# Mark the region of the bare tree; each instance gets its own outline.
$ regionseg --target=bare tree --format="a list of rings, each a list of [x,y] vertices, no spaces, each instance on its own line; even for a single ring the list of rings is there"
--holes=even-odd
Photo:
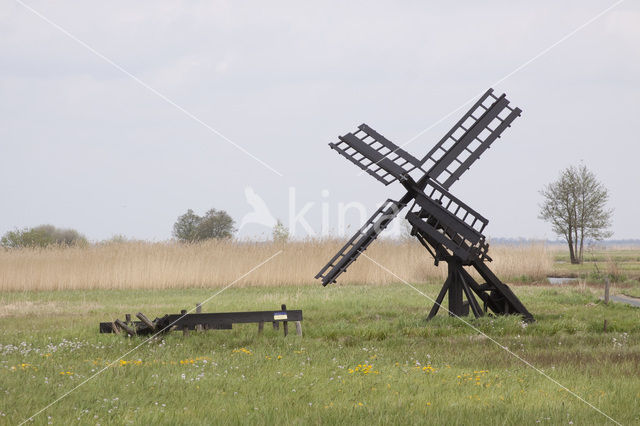
[[[594,173],[581,164],[577,167],[572,166],[562,171],[558,180],[546,185],[540,192],[545,199],[540,208],[539,218],[551,223],[554,232],[565,239],[569,247],[571,263],[575,264],[582,263],[584,244],[585,239],[600,240],[611,236],[612,232],[608,230],[611,224],[612,210],[605,208],[609,197],[608,190],[597,179]]]

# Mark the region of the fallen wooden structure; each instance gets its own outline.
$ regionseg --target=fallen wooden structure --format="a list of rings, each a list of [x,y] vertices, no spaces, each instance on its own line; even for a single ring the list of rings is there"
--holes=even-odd
[[[130,336],[137,335],[146,335],[164,333],[176,330],[181,330],[187,336],[190,330],[200,331],[207,330],[231,330],[233,324],[258,323],[258,334],[263,332],[265,323],[272,323],[273,328],[278,330],[281,322],[283,326],[284,337],[288,335],[288,322],[294,322],[297,336],[302,336],[302,310],[287,310],[286,305],[281,305],[281,309],[276,311],[258,311],[214,313],[201,313],[201,304],[196,304],[196,313],[189,313],[183,309],[180,314],[169,314],[160,318],[156,318],[152,321],[139,311],[136,315],[140,321],[131,321],[131,314],[126,314],[125,321],[118,319],[111,322],[100,322],[100,333],[112,333],[119,334],[123,333]]]

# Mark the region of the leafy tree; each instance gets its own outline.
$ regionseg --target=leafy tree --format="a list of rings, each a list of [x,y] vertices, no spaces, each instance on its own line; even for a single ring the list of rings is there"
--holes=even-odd
[[[197,240],[197,230],[198,226],[202,220],[202,218],[194,213],[190,208],[184,215],[179,216],[177,221],[173,226],[173,236],[183,242],[193,242]]]
[[[213,238],[222,239],[231,238],[236,230],[234,227],[235,222],[225,211],[221,210],[211,209],[202,217],[200,222],[197,227],[196,232],[198,240],[204,240]]]
[[[173,236],[183,242],[195,242],[213,238],[220,239],[231,238],[236,230],[234,227],[235,222],[225,211],[221,210],[211,209],[203,216],[199,216],[190,209],[185,214],[179,217],[173,227]]]
[[[611,224],[612,210],[607,209],[606,205],[609,198],[608,191],[597,179],[594,173],[588,170],[583,164],[577,167],[572,166],[562,171],[558,180],[547,185],[539,192],[544,196],[544,201],[540,208],[539,218],[551,223],[554,232],[565,239],[569,247],[571,263],[576,264],[583,262],[584,239],[601,240],[611,236],[612,232],[607,229]]]
[[[40,225],[40,226],[7,232],[0,240],[0,245],[9,248],[36,247],[46,247],[52,245],[66,246],[81,245],[87,244],[87,239],[77,231],[72,229],[63,229],[57,228],[51,225]]]
[[[282,222],[278,219],[276,224],[273,228],[272,232],[273,242],[280,244],[285,244],[288,242],[290,235],[288,228],[284,226]]]

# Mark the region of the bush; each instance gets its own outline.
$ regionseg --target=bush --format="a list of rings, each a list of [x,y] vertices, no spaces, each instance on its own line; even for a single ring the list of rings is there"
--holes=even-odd
[[[66,246],[85,245],[87,242],[87,238],[74,229],[61,229],[57,228],[52,225],[40,225],[40,226],[7,232],[0,240],[0,245],[7,248],[40,247],[46,247],[51,245]]]

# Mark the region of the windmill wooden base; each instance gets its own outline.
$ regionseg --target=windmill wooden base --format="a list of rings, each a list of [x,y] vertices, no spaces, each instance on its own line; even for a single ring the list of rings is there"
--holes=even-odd
[[[517,313],[522,315],[525,321],[534,321],[533,317],[510,289],[503,283],[483,264],[478,271],[488,282],[480,284],[470,275],[459,260],[451,258],[447,260],[448,266],[448,276],[426,320],[432,319],[438,312],[446,295],[448,294],[448,315],[460,317],[469,315],[470,309],[476,318],[484,316],[490,310],[497,314],[508,314]],[[482,303],[482,308],[478,300]]]

